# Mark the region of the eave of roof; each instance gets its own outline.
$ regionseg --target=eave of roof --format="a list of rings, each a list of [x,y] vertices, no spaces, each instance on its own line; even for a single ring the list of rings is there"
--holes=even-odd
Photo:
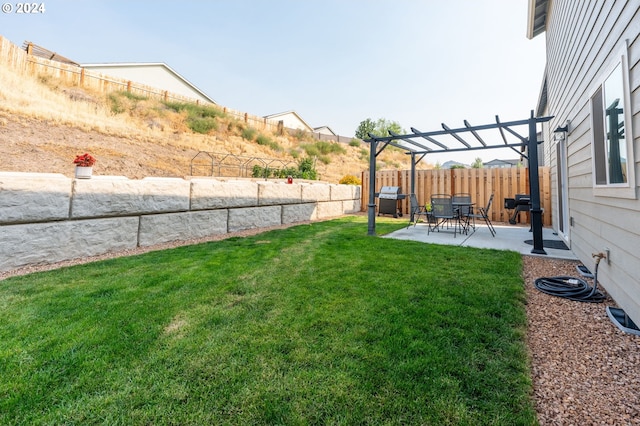
[[[528,5],[527,39],[532,39],[546,30],[546,24],[549,4],[549,0],[529,0]]]
[[[313,130],[314,128],[307,123],[300,115],[293,110],[289,110],[291,111],[287,111],[268,115],[267,115],[263,117],[269,120],[274,120],[278,118],[279,117],[285,116],[291,114],[295,115],[299,121],[303,123],[309,130]]]
[[[546,68],[543,77],[543,81],[541,87],[537,105],[536,110],[536,116],[541,118],[545,112],[547,106],[548,98],[547,77],[547,73]]]

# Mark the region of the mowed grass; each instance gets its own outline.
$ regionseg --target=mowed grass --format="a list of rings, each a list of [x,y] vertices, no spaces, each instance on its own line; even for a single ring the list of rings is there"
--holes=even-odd
[[[272,232],[87,264],[0,281],[0,424],[176,424],[249,424],[536,425],[525,342],[525,317],[521,259],[518,253],[434,245],[367,236],[366,217],[346,217]],[[377,217],[377,231],[382,234],[405,224],[395,220]]]

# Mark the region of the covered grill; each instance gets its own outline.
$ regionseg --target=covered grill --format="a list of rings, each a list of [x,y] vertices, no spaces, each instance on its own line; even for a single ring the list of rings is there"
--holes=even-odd
[[[379,201],[378,208],[378,215],[383,214],[389,214],[395,217],[402,216],[401,208],[399,204],[400,201],[406,198],[406,194],[400,194],[400,187],[394,186],[383,186],[380,190],[380,192],[375,194]]]
[[[529,194],[516,194],[514,198],[504,198],[504,207],[509,210],[514,209],[513,213],[509,220],[510,225],[516,224],[516,219],[519,212],[525,211],[529,211],[531,207],[531,199]]]

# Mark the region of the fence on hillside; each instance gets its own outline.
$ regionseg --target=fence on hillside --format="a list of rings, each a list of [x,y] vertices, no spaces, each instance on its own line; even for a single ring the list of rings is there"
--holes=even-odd
[[[514,198],[515,194],[529,194],[529,169],[524,167],[508,168],[425,170],[416,170],[415,181],[415,192],[421,205],[428,203],[432,194],[443,194],[470,193],[476,206],[486,206],[491,193],[494,197],[489,214],[490,220],[498,222],[507,222],[512,212],[504,208],[504,198]],[[376,171],[375,192],[379,192],[381,186],[398,186],[402,194],[409,194],[411,182],[410,170]],[[543,216],[543,223],[546,227],[551,225],[551,183],[549,167],[539,167],[540,199]],[[369,174],[366,170],[362,175],[362,211],[366,211],[369,200]],[[409,196],[401,202],[403,214],[410,214]],[[525,222],[527,213],[520,213],[520,220]]]
[[[105,94],[124,91],[152,99],[158,99],[164,101],[174,101],[204,104],[202,101],[128,80],[89,71],[82,67],[71,62],[67,63],[28,54],[26,50],[17,46],[0,35],[0,63],[5,65],[21,75],[43,78],[53,78],[67,86],[74,86],[95,92]],[[269,120],[265,118],[213,104],[205,103],[209,106],[217,106],[226,114],[244,122],[255,129],[268,131],[277,134],[284,134],[284,129],[281,121]],[[320,140],[328,140],[349,143],[353,138],[326,135],[312,132],[311,137]],[[297,130],[289,129],[289,134]]]

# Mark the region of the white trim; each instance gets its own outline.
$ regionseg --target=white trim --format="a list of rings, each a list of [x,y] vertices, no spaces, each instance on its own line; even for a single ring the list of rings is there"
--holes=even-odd
[[[633,126],[631,108],[631,95],[629,83],[628,41],[624,40],[621,47],[616,50],[608,64],[597,75],[589,91],[589,108],[591,123],[593,123],[592,99],[597,90],[602,87],[609,76],[613,73],[619,64],[621,67],[623,85],[624,99],[625,139],[627,151],[627,182],[620,184],[612,184],[600,185],[596,184],[596,171],[594,144],[593,127],[590,128],[592,134],[591,141],[592,180],[593,192],[594,196],[613,197],[618,198],[637,199],[636,190]]]

